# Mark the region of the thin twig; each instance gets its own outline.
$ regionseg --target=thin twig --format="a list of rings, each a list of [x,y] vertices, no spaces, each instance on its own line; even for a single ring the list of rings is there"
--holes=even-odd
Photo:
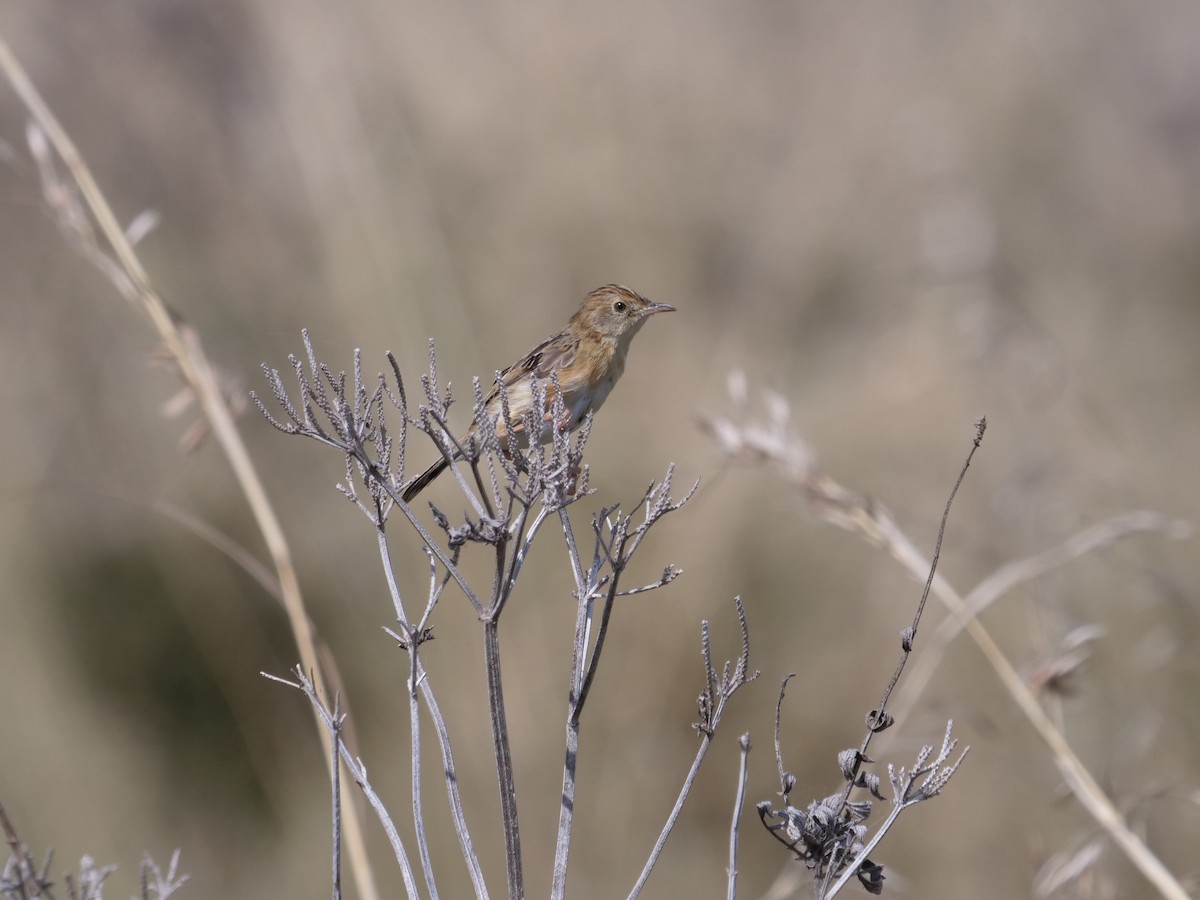
[[[738,869],[737,863],[740,828],[740,819],[744,806],[748,775],[748,758],[751,747],[748,733],[744,733],[739,740],[739,765],[738,782],[730,828],[729,851],[729,864],[727,870],[727,900],[735,900]]]
[[[484,641],[488,688],[488,702],[491,718],[505,842],[505,856],[510,898],[516,898],[524,895],[520,836],[516,803],[515,777],[509,741],[500,667],[500,651],[498,625],[495,621],[484,622]]]
[[[877,706],[869,713],[867,728],[842,793],[842,804],[846,803],[855,784],[862,761],[868,759],[867,751],[875,734],[889,727],[894,718],[887,710],[887,704],[911,656],[925,606],[935,577],[946,527],[954,500],[987,427],[986,418],[981,418],[976,423],[977,432],[972,445],[961,467],[955,483],[947,498],[939,525],[933,556],[928,568],[923,590],[911,623],[902,633],[900,658]]]
[[[565,894],[570,841],[574,819],[580,724],[584,706],[597,673],[616,598],[622,595],[618,588],[622,573],[648,531],[667,514],[680,508],[694,495],[698,482],[682,499],[673,500],[669,494],[674,468],[672,463],[661,482],[652,483],[634,509],[627,514],[619,514],[617,507],[604,508],[593,517],[593,559],[590,567],[585,573],[571,524],[564,508],[558,510],[574,579],[577,608],[568,699],[562,789],[552,882],[551,897],[560,900]],[[605,590],[600,624],[593,644],[591,639],[594,605],[602,585]],[[658,584],[635,589],[627,594],[638,593],[670,583],[680,572],[675,566],[667,566]],[[633,515],[645,505],[644,522],[631,528]],[[587,432],[580,437],[575,452],[580,452]],[[566,452],[556,442],[555,455]],[[609,573],[601,575],[606,566]]]
[[[430,855],[423,813],[421,766],[422,756],[420,744],[420,714],[415,684],[408,692],[410,724],[410,758],[411,770],[410,774],[414,828],[419,855],[427,889],[430,900],[437,900],[438,896],[437,886]],[[409,639],[409,652],[412,663],[410,681],[414,683],[418,672],[417,648],[420,642],[415,634]]]
[[[722,719],[728,702],[741,687],[758,678],[759,672],[749,672],[749,630],[741,597],[735,597],[734,602],[738,617],[742,640],[742,645],[736,665],[731,669],[728,662],[723,666],[721,675],[717,676],[711,660],[711,653],[708,646],[708,622],[702,621],[702,654],[705,665],[705,688],[700,697],[700,721],[693,726],[701,735],[701,743],[666,822],[655,843],[640,875],[629,895],[630,900],[638,896],[649,877],[677,821]]]
[[[866,731],[860,746],[837,754],[844,785],[836,795],[811,803],[806,811],[792,806],[789,797],[795,780],[784,769],[781,739],[781,707],[788,679],[781,684],[776,712],[776,757],[784,805],[776,811],[768,801],[756,805],[762,822],[769,832],[814,871],[816,898],[825,900],[833,896],[852,878],[856,877],[869,892],[877,894],[883,890],[883,868],[870,860],[869,854],[887,832],[896,816],[889,817],[866,846],[861,843],[868,830],[862,823],[871,814],[871,801],[850,803],[850,795],[855,788],[864,788],[881,801],[878,775],[862,771],[863,764],[871,761],[866,752],[875,734],[890,727],[894,721],[887,704],[910,659],[932,582],[953,501],[984,433],[987,423],[982,419],[976,423],[977,434],[947,500],[939,526],[934,558],[910,625],[901,632],[901,655],[877,706],[866,716]],[[942,753],[929,769],[920,769],[932,748],[922,750],[912,774],[930,774],[930,789],[914,799],[913,803],[934,796],[954,773],[961,758],[940,777],[933,771],[944,764],[954,746],[948,725]],[[904,787],[904,800],[893,800],[899,806],[907,805],[909,782]]]
[[[582,686],[587,650],[592,606],[590,581],[586,582],[574,533],[565,507],[558,510],[568,556],[576,584],[577,614],[573,645],[568,698],[568,714],[565,725],[565,745],[562,787],[551,889],[551,900],[562,900],[565,894],[570,842],[574,820],[577,766],[579,745],[579,721],[569,712],[574,710]]]
[[[432,572],[428,604],[421,622],[414,627],[409,624],[400,591],[396,581],[389,547],[384,529],[377,530],[377,540],[384,572],[398,620],[405,633],[405,648],[410,658],[410,675],[408,681],[409,711],[414,737],[412,743],[412,788],[414,799],[414,822],[421,856],[431,894],[436,895],[436,888],[431,885],[432,873],[420,800],[420,772],[419,713],[415,704],[416,691],[419,687],[434,724],[442,757],[442,766],[452,818],[462,853],[478,897],[485,899],[488,895],[479,860],[474,848],[463,809],[449,733],[419,655],[419,647],[425,624],[447,581],[436,579],[436,572]]]
[[[408,622],[400,590],[396,581],[385,531],[381,520],[377,529],[377,543],[383,565],[386,580],[398,620],[406,635],[405,646],[410,660],[407,696],[410,722],[410,778],[412,798],[414,829],[427,890],[431,900],[435,900],[438,895],[428,844],[423,813],[421,768],[420,717],[418,704],[417,681],[420,665],[418,654],[420,637]]]
[[[778,694],[775,714],[774,733],[775,753],[780,783],[780,793],[786,804],[796,779],[784,769],[781,735],[782,721],[782,707],[788,682],[795,677],[797,673],[791,673],[782,680]]]
[[[486,900],[489,896],[479,860],[474,848],[466,822],[458,785],[458,777],[445,720],[422,670],[418,675],[418,680],[428,709],[433,720],[442,754],[443,769],[451,815],[477,898]]]
[[[668,817],[635,884],[628,895],[631,900],[638,897],[650,875],[682,811],[685,802],[690,793],[699,770],[712,744],[712,735],[702,733],[701,742]]]
[[[398,831],[385,805],[370,783],[365,766],[360,759],[354,757],[344,743],[340,743],[340,757],[348,772],[363,792],[386,834],[400,869],[407,896],[415,900],[420,897],[412,868]],[[295,677],[294,681],[260,671],[261,676],[270,680],[298,690],[305,695],[327,734],[331,733],[334,726],[333,717],[319,696],[311,679],[297,666],[292,673]]]
[[[331,811],[332,829],[332,860],[331,867],[333,900],[340,900],[342,894],[341,889],[341,786],[339,757],[341,746],[341,730],[343,718],[338,711],[338,698],[335,697],[330,738],[331,748],[331,793],[332,807]]]

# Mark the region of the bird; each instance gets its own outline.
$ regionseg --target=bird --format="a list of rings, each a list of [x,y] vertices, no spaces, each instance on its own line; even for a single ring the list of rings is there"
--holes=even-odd
[[[524,416],[534,401],[533,380],[543,382],[546,403],[539,442],[546,443],[552,439],[553,431],[549,409],[554,399],[553,375],[556,379],[572,430],[600,408],[622,374],[632,339],[651,316],[676,310],[672,305],[653,302],[635,291],[618,284],[607,284],[590,292],[562,331],[543,341],[498,375],[497,384],[484,400],[484,414],[495,423],[496,434],[503,446],[508,443],[508,431],[502,407],[501,384],[509,407],[507,421],[511,421],[520,446],[528,447],[528,435],[524,434]],[[451,464],[445,455],[406,485],[402,497],[408,504]],[[476,420],[458,445],[465,446],[479,424]],[[463,455],[454,451],[454,459]]]

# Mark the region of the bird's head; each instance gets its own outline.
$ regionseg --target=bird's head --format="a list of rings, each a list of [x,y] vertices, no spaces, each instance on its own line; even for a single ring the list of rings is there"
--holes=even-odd
[[[621,285],[609,284],[592,291],[585,299],[574,318],[579,326],[604,337],[618,340],[631,338],[648,318],[658,313],[674,311],[675,307],[666,304],[652,302],[640,294]]]

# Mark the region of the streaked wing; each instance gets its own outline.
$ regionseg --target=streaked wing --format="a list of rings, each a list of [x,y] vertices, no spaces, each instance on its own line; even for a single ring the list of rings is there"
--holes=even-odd
[[[571,364],[575,357],[579,346],[579,339],[569,337],[563,332],[540,343],[519,361],[501,372],[500,379],[506,389],[520,381],[531,376],[541,379],[548,379],[553,371],[559,370]],[[485,401],[489,405],[494,398],[498,396],[498,388],[494,387]],[[552,390],[551,386],[547,385],[547,392]]]
[[[563,332],[544,341],[527,354],[521,361],[505,371],[505,383],[510,384],[523,375],[529,373],[540,379],[547,379],[552,372],[570,365],[576,355],[580,341],[578,337],[570,337]]]

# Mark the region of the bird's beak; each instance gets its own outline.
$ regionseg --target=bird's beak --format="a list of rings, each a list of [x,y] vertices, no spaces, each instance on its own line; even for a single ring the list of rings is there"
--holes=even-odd
[[[643,309],[642,315],[647,317],[659,313],[676,311],[676,307],[662,303],[653,303]]]

